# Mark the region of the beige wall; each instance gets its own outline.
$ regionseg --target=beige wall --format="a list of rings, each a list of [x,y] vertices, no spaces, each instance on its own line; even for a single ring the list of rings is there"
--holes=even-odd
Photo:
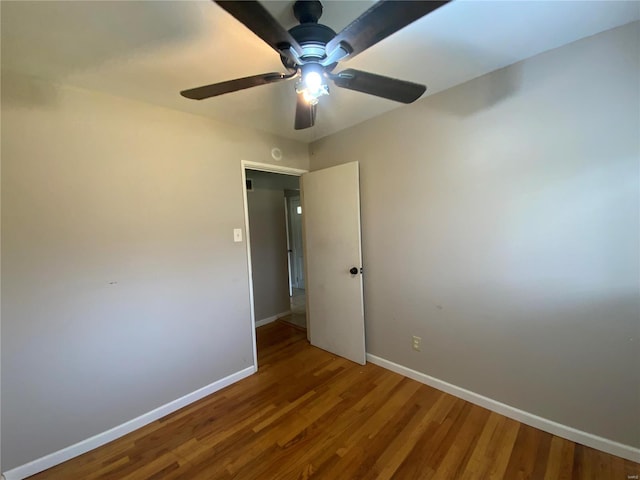
[[[104,431],[253,364],[248,287],[246,243],[233,243],[232,229],[244,226],[240,160],[269,162],[271,148],[278,147],[285,153],[282,165],[308,169],[307,146],[295,142],[140,103],[12,76],[2,71],[2,452],[3,468],[10,469]]]
[[[355,160],[360,160],[367,351],[371,353],[537,415],[632,446],[640,447],[640,426],[639,183],[640,128],[639,27],[636,23],[551,51],[369,121],[310,145],[312,170]],[[411,335],[422,336],[422,352],[411,351]]]
[[[248,205],[254,302],[256,322],[290,311],[288,279],[286,224],[284,206],[284,190],[255,187],[253,191],[247,193]]]

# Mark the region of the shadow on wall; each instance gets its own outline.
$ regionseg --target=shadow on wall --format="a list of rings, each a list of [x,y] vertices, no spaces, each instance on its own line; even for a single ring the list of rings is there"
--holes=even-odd
[[[38,107],[53,110],[59,105],[59,91],[56,85],[30,77],[15,74],[6,70],[2,70],[2,84],[1,101],[3,105],[11,107]]]
[[[465,95],[464,101],[452,102],[450,96],[436,95],[429,97],[429,107],[434,109],[453,114],[460,117],[466,117],[495,106],[508,99],[515,96],[521,88],[523,76],[522,68],[522,64],[514,64],[473,80],[474,95]]]
[[[122,60],[182,43],[201,35],[205,24],[199,2],[81,2],[52,1],[48,2],[1,2],[2,61],[3,75],[6,69],[41,78],[49,78],[55,81],[64,81],[66,77],[117,60]],[[29,98],[30,104],[50,101],[51,97],[44,91],[29,91],[28,97],[25,92],[16,98],[24,100]]]

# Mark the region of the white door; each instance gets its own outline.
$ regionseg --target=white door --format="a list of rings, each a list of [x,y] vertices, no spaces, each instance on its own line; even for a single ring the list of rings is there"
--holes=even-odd
[[[360,215],[359,176],[358,161],[305,174],[301,178],[304,247],[306,255],[305,267],[307,300],[308,334],[311,344],[360,364],[366,364],[364,325]]]

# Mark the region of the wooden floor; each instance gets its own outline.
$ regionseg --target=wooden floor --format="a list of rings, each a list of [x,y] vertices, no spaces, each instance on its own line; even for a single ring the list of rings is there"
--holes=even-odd
[[[303,331],[281,321],[258,328],[259,373],[105,446],[37,475],[32,479],[118,479],[315,479],[345,480],[356,479],[571,479],[626,480],[640,474],[640,465],[574,443],[532,428],[371,364],[360,366],[310,346]]]

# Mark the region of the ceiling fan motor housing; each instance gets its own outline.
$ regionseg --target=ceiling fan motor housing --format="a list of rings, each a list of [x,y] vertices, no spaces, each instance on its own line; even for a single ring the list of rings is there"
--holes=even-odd
[[[295,2],[293,9],[295,16],[301,23],[288,30],[289,32],[302,48],[302,54],[300,57],[301,63],[314,62],[318,62],[326,56],[325,45],[336,36],[336,32],[328,26],[317,23],[322,13],[323,8],[321,2],[314,0],[299,0]],[[292,59],[281,55],[281,59],[284,66],[289,69],[296,69],[299,65],[295,63]],[[329,71],[335,68],[336,64],[332,64],[325,69]]]
[[[328,42],[336,36],[336,32],[329,27],[318,23],[303,23],[290,29],[289,32],[299,44],[302,47],[303,53],[299,58],[304,62],[315,61],[319,61],[326,56],[325,47]],[[283,65],[289,69],[294,69],[298,67],[291,59],[281,55]]]
[[[321,2],[318,0],[297,0],[294,4],[293,9],[294,15],[300,23],[317,23],[323,12],[323,8]]]

